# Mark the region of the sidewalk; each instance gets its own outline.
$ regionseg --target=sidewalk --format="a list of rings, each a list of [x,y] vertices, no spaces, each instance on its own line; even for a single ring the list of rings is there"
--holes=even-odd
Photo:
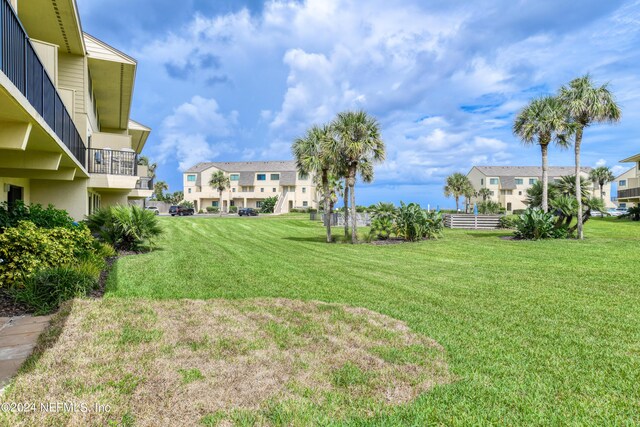
[[[0,317],[0,391],[7,385],[25,360],[26,360],[33,350],[36,344],[38,337],[43,330],[48,326],[51,316],[41,316],[37,317],[29,316],[17,316],[15,317]]]

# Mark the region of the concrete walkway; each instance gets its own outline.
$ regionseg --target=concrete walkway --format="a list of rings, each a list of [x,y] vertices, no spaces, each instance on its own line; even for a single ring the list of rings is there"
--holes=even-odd
[[[29,316],[17,316],[15,317],[0,317],[0,391],[6,386],[25,360],[26,360],[33,350],[36,344],[38,337],[43,330],[48,326],[51,316],[41,316],[37,317]]]

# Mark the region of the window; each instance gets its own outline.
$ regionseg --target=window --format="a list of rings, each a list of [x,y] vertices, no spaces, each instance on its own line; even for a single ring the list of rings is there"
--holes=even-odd
[[[230,200],[230,206],[235,206],[235,201],[234,200]]]
[[[190,188],[188,188],[188,193],[190,194],[192,189]]]
[[[619,208],[622,209],[626,209],[627,207],[626,203],[619,203]]]
[[[306,193],[306,187],[302,187],[302,193]]]
[[[512,190],[501,190],[501,194],[504,195],[512,195]]]
[[[277,191],[276,188],[272,188],[272,192],[276,192]]]
[[[522,178],[516,178],[515,180],[515,184],[518,185],[523,185],[524,181]]]
[[[495,192],[494,191],[490,191],[490,195],[493,196],[495,195]]]
[[[230,181],[239,181],[239,174],[231,174],[230,177]]]
[[[519,195],[521,196],[522,195],[522,191],[519,191],[518,194]]]
[[[308,206],[308,202],[307,201],[303,201],[303,207],[307,207]]]
[[[263,202],[261,201],[257,201],[256,203],[256,207],[258,208],[262,208]]]
[[[481,186],[484,185],[484,179],[481,178],[480,180],[480,184]]]
[[[535,178],[530,178],[529,180],[529,184],[532,185],[534,185],[537,181],[537,179]]]
[[[236,188],[232,188],[232,192],[236,192]]]
[[[265,181],[266,179],[266,174],[257,174],[257,180],[260,181]]]
[[[264,192],[264,188],[261,188],[260,191],[263,192]]]
[[[298,175],[298,179],[301,180],[307,180],[308,178],[308,174],[300,173]]]
[[[278,181],[280,177],[280,174],[271,174],[270,177],[270,179],[274,181]]]
[[[196,180],[196,175],[187,175],[187,181],[190,182],[195,182]]]
[[[219,206],[219,202],[217,201],[212,201],[212,207],[217,207]]]
[[[626,180],[620,180],[619,182],[619,186],[623,187],[626,186]]]
[[[497,178],[490,178],[490,185],[498,185],[499,183],[499,179]]]

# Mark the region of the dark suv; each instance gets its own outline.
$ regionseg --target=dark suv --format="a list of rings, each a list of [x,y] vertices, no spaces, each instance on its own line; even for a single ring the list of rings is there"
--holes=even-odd
[[[177,215],[179,216],[194,215],[194,209],[180,206],[174,206],[176,205],[169,207],[169,213],[172,217]]]
[[[255,209],[251,208],[240,208],[238,211],[238,215],[241,216],[258,216],[258,212]]]

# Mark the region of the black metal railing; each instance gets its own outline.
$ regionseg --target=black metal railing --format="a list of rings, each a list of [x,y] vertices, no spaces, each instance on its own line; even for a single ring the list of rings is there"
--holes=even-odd
[[[135,189],[149,190],[153,190],[153,178],[147,177],[140,177],[140,178],[136,183]]]
[[[118,175],[137,176],[137,165],[138,157],[136,153],[132,151],[127,151],[103,149],[88,149],[88,165],[87,169],[89,173],[106,174]]]
[[[635,187],[637,188],[633,188],[622,190],[618,190],[618,199],[622,198],[639,197],[640,197],[640,187]]]
[[[33,107],[82,165],[86,167],[85,145],[55,87],[35,51],[23,27],[8,0],[0,0],[0,69],[26,98]]]

